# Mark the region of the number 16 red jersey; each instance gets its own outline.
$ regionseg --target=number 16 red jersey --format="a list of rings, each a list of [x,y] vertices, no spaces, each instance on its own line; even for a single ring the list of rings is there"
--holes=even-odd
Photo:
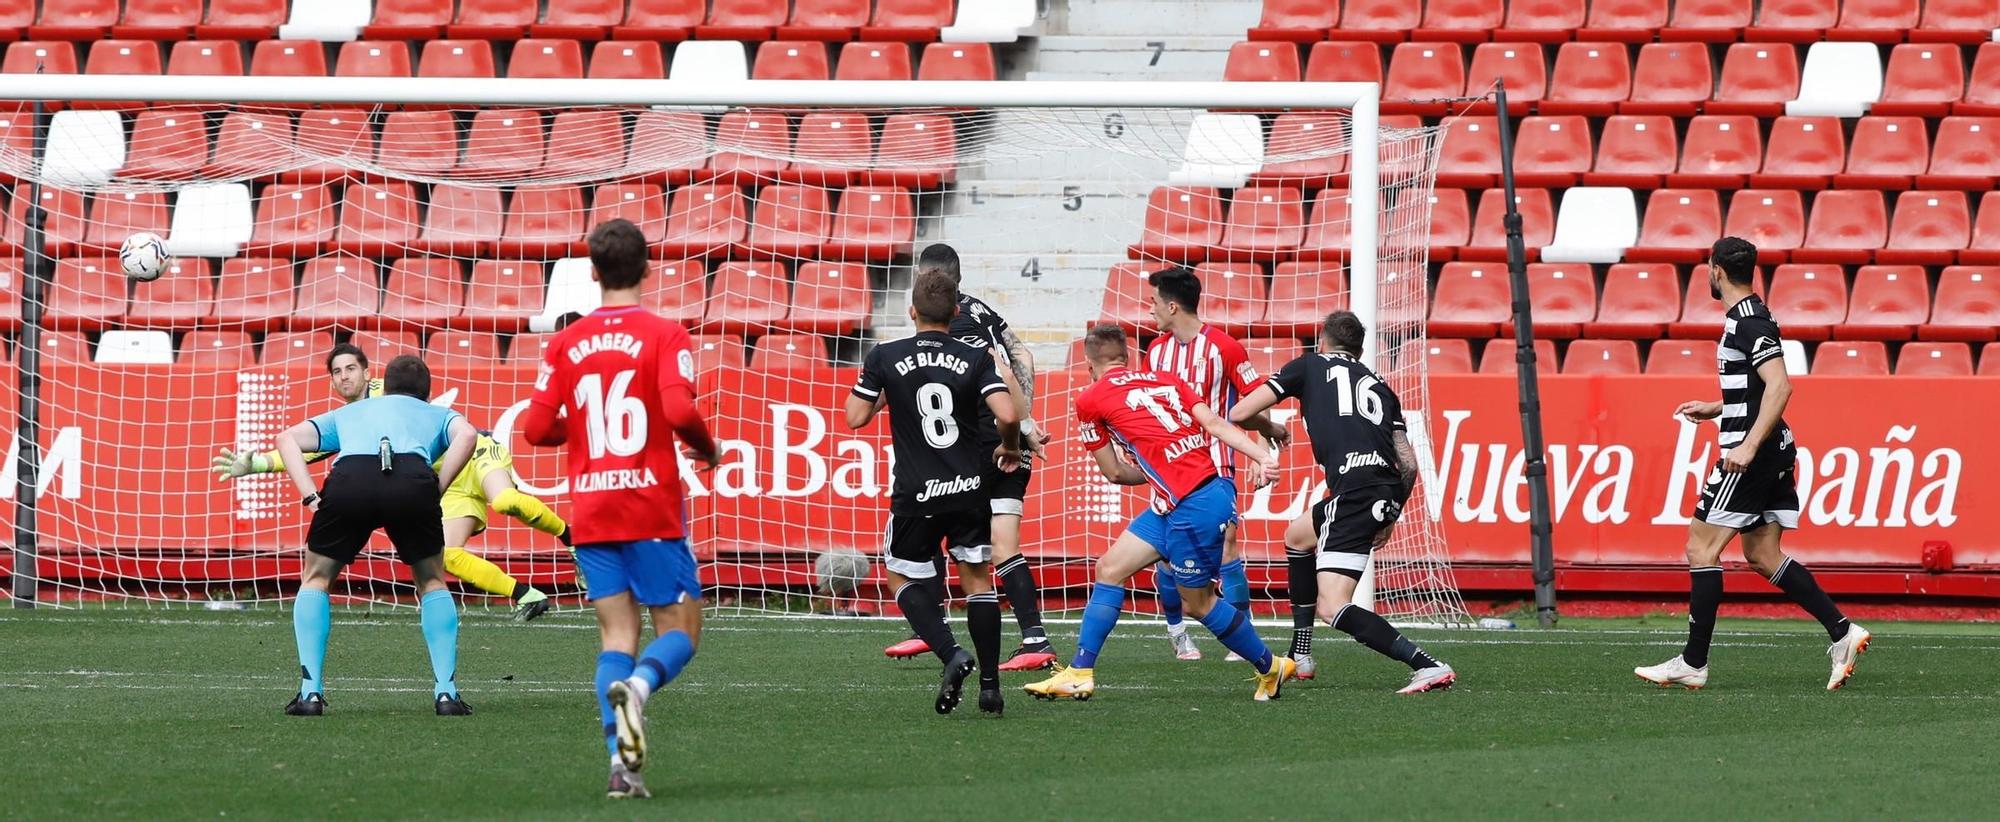
[[[681,476],[673,420],[685,418],[693,409],[666,407],[686,396],[691,402],[695,369],[688,333],[679,324],[659,317],[636,305],[600,309],[562,329],[548,344],[531,403],[564,416],[566,467],[573,510],[569,519],[575,544],[686,538],[686,498]]]
[[[1081,438],[1086,449],[1093,452],[1115,442],[1134,465],[1146,475],[1154,491],[1151,506],[1156,513],[1167,514],[1185,497],[1219,474],[1209,451],[1209,434],[1193,417],[1192,408],[1202,402],[1187,383],[1170,373],[1113,368],[1079,395],[1074,404]]]

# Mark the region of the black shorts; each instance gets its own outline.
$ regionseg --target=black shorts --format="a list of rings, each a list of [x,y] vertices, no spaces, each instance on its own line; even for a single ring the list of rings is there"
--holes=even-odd
[[[1338,573],[1358,580],[1366,566],[1378,534],[1396,521],[1407,495],[1400,486],[1377,485],[1347,491],[1338,496],[1317,501],[1312,507],[1313,525],[1317,538],[1318,557],[1316,565],[1317,571]]]
[[[908,579],[928,579],[936,575],[934,562],[941,548],[957,561],[965,563],[991,563],[990,514],[975,509],[929,515],[891,514],[886,530],[884,552],[886,568]]]
[[[430,464],[417,455],[396,455],[391,474],[381,473],[378,460],[362,455],[336,461],[323,486],[319,510],[313,515],[307,536],[307,547],[310,552],[347,564],[353,562],[377,529],[385,530],[403,563],[412,564],[441,554],[444,544],[438,477]]]
[[[1796,450],[1786,449],[1758,455],[1742,472],[1733,474],[1722,471],[1720,460],[1712,469],[1694,512],[1694,519],[1718,526],[1748,532],[1773,522],[1785,529],[1797,529],[1800,507],[1796,481]]]
[[[987,464],[982,479],[982,489],[989,495],[991,514],[1023,516],[1024,509],[1023,505],[1032,471],[1025,463],[1014,472],[1003,472],[994,464]]]

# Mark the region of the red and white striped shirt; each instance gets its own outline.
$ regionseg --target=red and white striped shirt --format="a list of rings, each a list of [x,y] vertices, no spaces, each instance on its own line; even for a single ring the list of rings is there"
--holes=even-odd
[[[1243,345],[1213,325],[1204,324],[1190,340],[1184,343],[1171,333],[1154,339],[1146,355],[1147,368],[1174,374],[1191,386],[1199,399],[1218,415],[1226,418],[1237,399],[1251,390],[1260,382],[1259,374],[1249,361]],[[1210,457],[1224,477],[1233,477],[1234,452],[1211,436]]]

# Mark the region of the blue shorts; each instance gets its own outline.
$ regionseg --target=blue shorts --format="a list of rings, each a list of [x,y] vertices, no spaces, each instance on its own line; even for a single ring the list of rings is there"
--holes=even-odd
[[[575,546],[576,563],[585,580],[588,599],[595,601],[630,591],[640,606],[659,607],[702,598],[696,561],[685,539],[597,543]]]
[[[1225,528],[1236,519],[1235,488],[1230,480],[1219,478],[1208,483],[1181,501],[1178,506],[1165,516],[1149,510],[1134,518],[1127,530],[1154,548],[1165,560],[1177,585],[1186,588],[1204,588],[1217,580],[1222,559]]]

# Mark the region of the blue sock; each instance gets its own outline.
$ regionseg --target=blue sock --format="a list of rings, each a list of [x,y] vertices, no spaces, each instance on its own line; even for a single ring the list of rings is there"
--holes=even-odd
[[[1220,569],[1221,586],[1224,599],[1238,610],[1247,614],[1249,610],[1250,591],[1245,564],[1239,559],[1223,564]]]
[[[696,652],[690,636],[681,630],[670,630],[660,635],[642,651],[635,673],[649,683],[649,689],[656,689],[674,680]]]
[[[301,587],[293,603],[293,619],[301,676],[300,695],[324,691],[323,680],[323,667],[330,629],[330,601],[327,591]]]
[[[1252,662],[1260,673],[1268,672],[1272,659],[1271,653],[1256,632],[1246,614],[1225,601],[1216,601],[1201,621],[1222,643],[1232,651]]]
[[[633,655],[616,651],[602,651],[599,656],[595,679],[595,692],[599,705],[603,731],[609,752],[613,756],[617,755],[616,729],[613,711],[607,696],[607,689],[613,683],[624,679],[632,674],[635,668]]]
[[[434,696],[456,695],[455,674],[459,618],[453,598],[448,590],[440,589],[423,595],[420,600],[420,610],[422,629],[428,647],[434,674]]]
[[[1164,565],[1154,564],[1154,582],[1159,604],[1168,626],[1179,626],[1183,621],[1183,607],[1178,588]]]
[[[1098,655],[1119,617],[1126,590],[1119,586],[1095,582],[1082,620],[1077,651],[1073,658],[1072,667],[1093,668]]]

